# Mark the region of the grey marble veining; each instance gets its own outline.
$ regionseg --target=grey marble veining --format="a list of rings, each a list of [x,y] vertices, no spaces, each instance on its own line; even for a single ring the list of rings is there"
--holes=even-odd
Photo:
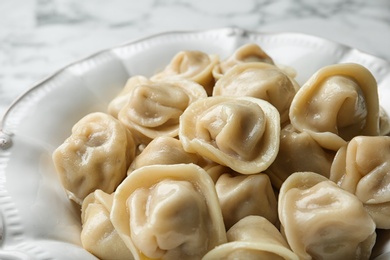
[[[386,0],[365,1],[361,0],[332,0],[328,1],[312,0],[242,0],[238,1],[208,0],[193,1],[189,0],[148,0],[138,1],[114,0],[110,1],[96,0],[1,0],[0,5],[0,115],[15,98],[38,81],[71,62],[91,54],[99,50],[111,47],[127,41],[160,32],[174,30],[197,30],[233,26],[265,32],[300,32],[318,36],[349,45],[390,61],[390,1]]]

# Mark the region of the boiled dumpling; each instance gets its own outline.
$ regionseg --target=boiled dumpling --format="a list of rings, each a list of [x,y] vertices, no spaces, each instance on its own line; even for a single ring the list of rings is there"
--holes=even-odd
[[[95,112],[84,117],[73,126],[71,136],[64,141],[53,153],[53,161],[62,183],[68,193],[70,198],[81,205],[83,199],[89,194],[97,189],[100,189],[108,193],[113,192],[119,183],[123,180],[126,175],[127,169],[135,155],[135,147],[133,138],[130,132],[116,119],[110,115],[99,112]]]
[[[250,62],[251,63],[242,63],[235,66],[224,74],[217,82],[213,91],[213,96],[249,96],[265,100],[269,102],[279,110],[281,123],[286,122],[289,118],[289,107],[298,88],[298,83],[287,75],[277,67],[270,64]]]
[[[248,43],[241,46],[234,51],[234,53],[214,67],[213,71],[213,75],[217,80],[221,78],[227,71],[233,67],[238,64],[250,62],[261,62],[265,63],[274,64],[272,59],[260,46],[254,43]]]
[[[226,229],[228,229],[240,220],[249,215],[256,215],[264,217],[270,221],[273,225],[277,223],[277,202],[276,197],[270,182],[269,178],[266,174],[262,173],[251,175],[237,175],[226,173],[219,177],[215,185],[219,200],[223,216]]]
[[[151,82],[149,79],[143,76],[139,75],[131,77],[130,77],[127,81],[121,92],[109,103],[108,109],[108,113],[117,118],[118,118],[118,114],[119,112],[127,102],[129,99],[132,91],[135,86],[145,84],[150,84]]]
[[[140,154],[135,157],[128,170],[127,174],[129,174],[136,169],[140,168],[144,166],[161,164],[159,165],[168,165],[186,163],[191,163],[196,164],[206,170],[215,183],[220,175],[228,171],[225,167],[202,157],[195,153],[189,153],[184,150],[181,141],[175,138],[166,136],[161,136],[152,140],[144,149]]]
[[[203,165],[202,164],[204,160],[198,155],[193,153],[189,153],[184,150],[182,146],[181,141],[175,138],[167,136],[161,136],[152,140],[145,148],[133,161],[128,170],[128,174],[135,170],[144,166],[160,164],[165,165],[185,163],[191,163]]]
[[[229,229],[227,233],[228,243],[218,246],[209,252],[203,259],[204,260],[226,259],[227,260],[239,259],[252,260],[299,260],[298,256],[291,251],[288,245],[283,237],[275,226],[265,218],[260,216],[248,216],[242,219]]]
[[[352,63],[332,65],[322,68],[313,75],[296,94],[291,104],[290,113],[291,124],[298,130],[308,132],[318,142],[325,148],[336,151],[348,141],[358,135],[379,135],[379,106],[378,93],[376,81],[372,74],[364,67],[360,65]]]
[[[245,174],[252,174],[262,172],[272,163],[276,156],[279,148],[280,120],[279,114],[275,107],[266,101],[251,97],[230,97],[220,96],[218,97],[209,97],[205,99],[197,101],[190,105],[180,118],[180,124],[179,137],[182,142],[184,149],[189,152],[194,152],[213,161],[231,168],[237,172]]]
[[[139,252],[135,259],[153,258],[164,259],[199,259],[210,250],[216,246],[226,242],[226,233],[213,181],[203,169],[193,164],[177,164],[175,165],[163,165],[145,166],[134,171],[124,180],[115,192],[113,206],[111,213],[111,219],[119,234],[131,250]]]
[[[327,150],[322,147],[313,139],[311,135],[306,132],[299,132],[290,124],[284,127],[281,131],[280,140],[279,152],[275,160],[265,172],[269,175],[273,186],[278,189],[280,188],[282,184],[292,173],[302,171],[310,171],[318,173],[326,177],[329,177],[331,167],[335,153],[335,152]]]
[[[100,190],[97,190],[90,194],[84,199],[81,210],[82,210],[81,219],[82,223],[81,240],[83,248],[90,252],[100,259],[103,260],[129,260],[134,259],[132,254],[118,234],[111,223],[110,216],[113,198],[113,194],[108,194]]]
[[[376,227],[374,222],[363,206],[360,200],[352,194],[340,188],[336,184],[325,177],[316,173],[310,172],[297,172],[289,176],[281,187],[279,195],[278,208],[279,218],[281,225],[281,230],[291,248],[302,260],[309,259],[339,260],[352,259],[369,259],[376,237],[375,229]]]
[[[228,167],[224,166],[214,162],[206,160],[207,164],[203,165],[202,168],[206,170],[206,171],[215,183],[216,183],[220,176],[226,173],[230,173],[233,171]]]
[[[130,91],[128,100],[119,112],[118,117],[121,122],[136,135],[139,142],[145,144],[149,143],[150,141],[158,136],[167,136],[174,137],[178,135],[179,122],[179,118],[185,109],[192,103],[197,100],[207,97],[205,90],[197,83],[185,79],[177,80],[153,82],[146,84],[135,85]]]
[[[214,66],[218,63],[219,59],[217,55],[209,55],[201,51],[188,50],[178,52],[172,59],[168,65],[160,72],[154,75],[151,79],[154,80],[179,79],[188,79],[196,82],[203,86],[207,93],[211,95],[213,87],[215,83],[212,73]]]
[[[364,206],[368,211],[376,223],[377,228],[390,229],[390,137],[388,136],[378,136],[374,137],[368,136],[359,136],[352,139],[347,146],[342,147],[337,154],[332,165],[330,179],[337,183],[340,187],[354,194],[363,202]]]

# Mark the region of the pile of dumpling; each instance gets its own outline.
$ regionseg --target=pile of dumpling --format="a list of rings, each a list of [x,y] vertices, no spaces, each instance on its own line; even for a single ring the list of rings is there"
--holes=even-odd
[[[376,240],[376,229],[390,229],[390,136],[390,119],[379,105],[376,79],[366,68],[357,64],[337,64],[321,68],[301,87],[296,81],[294,68],[279,65],[256,44],[247,44],[240,47],[226,59],[199,51],[182,51],[176,54],[165,68],[149,78],[141,75],[131,76],[122,90],[111,102],[106,111],[88,114],[73,126],[71,136],[53,152],[54,164],[69,198],[80,205],[82,225],[81,241],[84,248],[101,259],[365,259],[369,259]]]

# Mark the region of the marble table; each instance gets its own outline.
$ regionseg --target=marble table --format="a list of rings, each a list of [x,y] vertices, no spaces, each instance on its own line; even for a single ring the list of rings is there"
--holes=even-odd
[[[191,1],[187,0],[145,0],[141,1],[115,0],[110,1],[76,0],[1,0],[0,5],[0,117],[12,101],[38,81],[48,76],[67,64],[103,49],[108,48],[149,35],[166,31],[211,29],[230,26],[263,32],[298,32],[314,35],[345,44],[390,61],[390,1],[386,0],[367,1],[363,0],[333,0],[329,1],[289,0],[242,0],[238,1],[208,0]]]

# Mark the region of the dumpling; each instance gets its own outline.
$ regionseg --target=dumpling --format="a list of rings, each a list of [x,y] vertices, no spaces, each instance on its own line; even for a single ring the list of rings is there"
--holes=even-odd
[[[277,202],[276,197],[270,182],[269,178],[266,174],[262,173],[251,175],[237,175],[226,173],[219,177],[215,185],[221,208],[224,220],[225,226],[227,230],[240,220],[249,215],[256,215],[264,217],[269,220],[272,224],[276,224],[278,220],[277,213]]]
[[[316,72],[300,89],[295,96],[291,104],[290,115],[291,124],[300,131],[306,131],[324,148],[336,151],[354,137],[358,135],[367,135],[374,136],[379,134],[379,102],[378,97],[377,84],[375,79],[368,69],[360,65],[352,63],[346,63],[327,66]]]
[[[184,150],[182,146],[181,141],[175,138],[166,136],[160,136],[152,140],[145,148],[133,161],[128,170],[128,174],[135,170],[144,166],[160,164],[167,165],[184,163],[188,163],[201,164],[202,158],[194,153],[189,153]]]
[[[321,175],[311,172],[297,172],[289,176],[281,187],[279,195],[278,208],[279,219],[281,224],[281,230],[294,253],[298,255],[300,259],[327,259],[332,260],[343,259],[369,259],[376,238],[375,223],[367,212],[358,198],[349,192],[342,189],[333,182]]]
[[[227,166],[237,172],[245,174],[252,174],[261,172],[267,168],[274,160],[278,152],[279,146],[280,124],[279,114],[275,107],[266,101],[251,97],[235,97],[219,96],[217,97],[211,97],[195,102],[189,106],[180,118],[180,122],[179,137],[182,142],[184,149],[189,152],[194,152],[219,164]]]
[[[307,171],[315,172],[329,178],[331,166],[336,152],[325,149],[314,140],[311,135],[306,132],[299,132],[290,124],[281,129],[279,152],[275,160],[265,172],[269,175],[272,185],[279,190],[284,181],[294,172]]]
[[[390,229],[390,140],[390,136],[357,136],[350,141],[347,146],[342,147],[337,154],[332,165],[330,179],[337,183],[341,188],[354,194],[361,200],[375,222],[378,228],[386,229]]]
[[[205,160],[209,163],[204,164],[201,167],[206,170],[206,171],[215,183],[216,183],[220,176],[226,173],[230,173],[233,171],[228,167],[224,166],[214,162]]]
[[[211,95],[215,82],[212,73],[213,68],[219,61],[218,55],[210,55],[200,51],[190,50],[178,52],[171,60],[169,64],[160,72],[155,74],[151,79],[154,80],[179,79],[187,79],[198,83],[203,86],[206,91],[208,95]]]
[[[203,260],[225,259],[228,260],[238,259],[253,260],[299,260],[298,256],[292,252],[287,243],[276,227],[265,218],[260,216],[248,216],[242,219],[229,229],[227,233],[228,243],[226,243],[216,247],[204,256]]]
[[[275,66],[265,63],[251,62],[238,64],[228,71],[217,81],[213,91],[213,96],[248,96],[266,100],[276,107],[280,114],[281,123],[286,122],[289,118],[289,109],[292,101],[299,87],[297,82]]]
[[[89,194],[97,189],[101,189],[105,192],[109,193],[113,192],[120,182],[125,178],[127,170],[135,155],[135,146],[133,138],[130,132],[116,119],[110,115],[100,112],[96,112],[87,115],[80,120],[73,126],[71,135],[54,151],[52,156],[55,167],[59,175],[60,179],[70,198],[81,205],[83,199]]]
[[[216,246],[226,242],[226,233],[213,181],[203,169],[193,164],[177,164],[175,165],[163,165],[145,166],[134,171],[122,182],[115,192],[113,206],[111,213],[111,219],[114,226],[131,251],[138,252],[136,259],[152,258],[165,259],[199,259],[210,250]]]
[[[192,103],[197,100],[207,97],[205,90],[197,83],[187,80],[178,80],[151,82],[147,84],[134,85],[129,94],[129,99],[119,112],[118,119],[129,129],[135,134],[139,143],[146,144],[158,136],[167,136],[174,137],[178,135],[179,122],[179,118],[185,109]]]
[[[140,154],[136,156],[129,168],[127,174],[129,174],[133,171],[144,166],[161,164],[159,165],[168,165],[186,163],[191,163],[196,164],[204,169],[210,176],[215,183],[221,174],[229,172],[229,168],[218,164],[202,157],[195,153],[189,153],[184,150],[181,141],[175,138],[166,136],[162,136],[154,139],[150,142]]]
[[[218,80],[231,68],[238,64],[250,62],[261,62],[270,64],[274,64],[273,59],[258,45],[254,43],[248,43],[241,46],[234,51],[234,53],[225,60],[220,62],[219,64],[215,66],[212,72],[214,77]]]
[[[132,89],[136,87],[137,85],[150,84],[151,82],[149,79],[143,76],[139,75],[137,75],[129,78],[121,92],[109,103],[108,109],[108,113],[115,117],[116,118],[118,118],[118,114],[119,112],[124,106],[130,98],[131,93]]]
[[[124,243],[111,223],[110,216],[113,198],[113,194],[108,194],[100,190],[96,190],[96,191],[88,195],[84,200],[81,208],[82,212],[81,219],[82,223],[81,240],[83,248],[102,260],[108,260],[112,259],[121,260],[129,260],[134,259],[133,255]]]

